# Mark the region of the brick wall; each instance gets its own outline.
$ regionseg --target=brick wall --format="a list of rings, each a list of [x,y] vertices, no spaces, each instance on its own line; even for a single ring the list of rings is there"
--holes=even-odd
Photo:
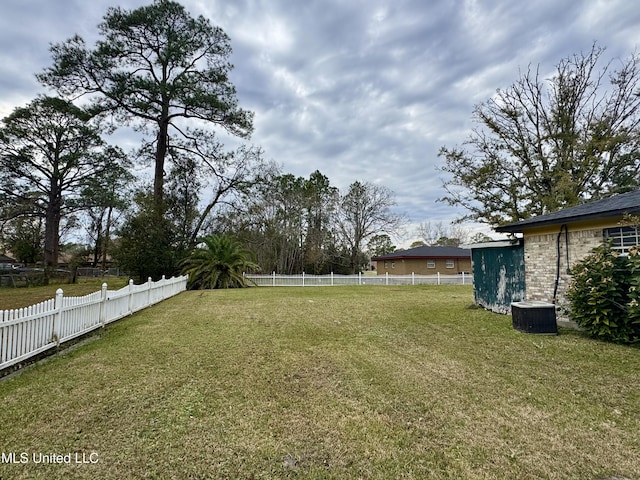
[[[539,300],[553,302],[558,256],[558,243],[559,227],[557,232],[531,235],[524,234],[525,275],[526,295],[527,300]],[[566,315],[562,311],[566,304],[565,293],[570,282],[571,276],[567,271],[567,250],[568,252],[568,266],[570,267],[590,253],[593,248],[601,244],[603,240],[603,228],[594,228],[576,231],[562,232],[559,243],[560,253],[560,275],[556,300],[558,307],[558,318],[566,320]]]
[[[409,275],[412,273],[426,275],[434,275],[438,273],[449,275],[453,275],[462,272],[470,273],[472,269],[470,258],[466,259],[458,258],[453,259],[453,268],[447,268],[447,258],[434,258],[434,267],[429,269],[426,257],[419,259],[397,259],[377,262],[377,275],[385,275],[385,273],[392,275]]]

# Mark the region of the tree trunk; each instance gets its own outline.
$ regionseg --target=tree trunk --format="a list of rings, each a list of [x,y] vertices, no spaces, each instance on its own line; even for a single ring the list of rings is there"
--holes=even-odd
[[[59,252],[59,229],[61,217],[62,199],[61,192],[56,178],[51,179],[51,189],[45,215],[44,261],[45,283],[48,283],[51,271],[57,268]]]
[[[104,210],[101,210],[99,218],[95,221],[96,229],[96,237],[94,245],[92,267],[97,268],[102,249],[103,236],[102,233],[102,223],[104,214]]]
[[[102,238],[101,232],[99,231],[96,239],[95,242],[93,250],[93,260],[91,264],[93,268],[97,268],[98,264],[98,260],[101,254],[101,250]]]
[[[102,267],[103,273],[106,269],[107,256],[110,240],[110,234],[111,222],[113,207],[109,206],[107,212],[107,216],[105,228],[105,232],[103,237],[102,258]]]
[[[356,261],[358,253],[358,250],[354,247],[352,248],[351,248],[349,261],[350,265],[349,264],[351,274],[356,274]]]
[[[168,148],[168,120],[164,118],[158,122],[159,129],[157,137],[157,143],[155,157],[154,187],[153,191],[154,201],[155,213],[160,215],[163,211],[163,207],[164,197],[163,193],[164,185],[164,168],[165,160]]]

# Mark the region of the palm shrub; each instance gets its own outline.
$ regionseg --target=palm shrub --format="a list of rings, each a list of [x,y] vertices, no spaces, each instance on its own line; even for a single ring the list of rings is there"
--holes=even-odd
[[[237,241],[225,235],[209,235],[202,239],[203,246],[195,249],[188,258],[182,262],[182,273],[189,275],[188,288],[193,289],[207,289],[247,287],[247,280],[242,273],[258,268],[257,264],[253,262],[253,254],[250,250],[246,249]]]
[[[573,278],[567,294],[570,304],[570,318],[583,328],[591,336],[602,340],[619,343],[632,343],[640,340],[640,258],[633,248],[629,257],[621,256],[606,243],[595,248],[595,250],[572,268]]]

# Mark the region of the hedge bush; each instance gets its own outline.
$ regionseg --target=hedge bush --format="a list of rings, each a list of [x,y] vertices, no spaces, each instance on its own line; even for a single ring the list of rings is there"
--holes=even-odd
[[[567,294],[570,304],[570,318],[583,328],[592,337],[615,343],[634,343],[640,341],[640,258],[637,248],[631,249],[628,257],[620,255],[606,243],[592,250],[594,251],[573,267],[573,278]]]

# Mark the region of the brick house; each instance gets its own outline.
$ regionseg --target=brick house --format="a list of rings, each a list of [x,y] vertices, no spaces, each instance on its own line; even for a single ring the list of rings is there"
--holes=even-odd
[[[554,303],[559,306],[558,319],[566,319],[561,308],[567,304],[565,294],[571,279],[571,267],[590,253],[593,248],[601,244],[606,240],[611,241],[613,248],[624,254],[630,247],[640,243],[638,227],[622,225],[625,214],[640,215],[640,190],[638,190],[564,209],[556,212],[509,224],[496,228],[497,232],[516,234],[522,234],[524,242],[525,288],[526,300],[538,300]]]
[[[387,273],[395,275],[409,275],[413,273],[426,275],[433,274],[454,274],[471,272],[471,250],[462,248],[442,246],[422,246],[404,250],[398,251],[385,255],[374,257],[370,260],[377,262],[377,275],[383,275]]]

